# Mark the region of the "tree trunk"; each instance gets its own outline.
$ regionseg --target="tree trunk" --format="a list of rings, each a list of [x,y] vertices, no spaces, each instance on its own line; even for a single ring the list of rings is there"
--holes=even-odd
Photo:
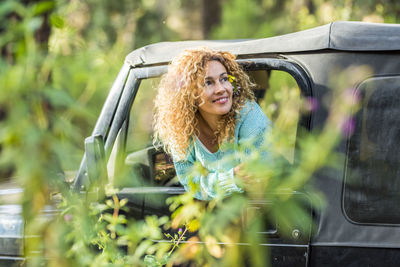
[[[221,0],[203,0],[202,3],[202,28],[203,36],[206,40],[209,36],[213,27],[217,25],[221,22]]]
[[[315,14],[315,4],[314,6],[313,0],[308,0],[306,3],[308,9],[310,14]]]

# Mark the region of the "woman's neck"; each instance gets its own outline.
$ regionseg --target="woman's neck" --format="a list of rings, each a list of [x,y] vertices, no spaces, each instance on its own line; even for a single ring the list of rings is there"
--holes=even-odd
[[[218,129],[218,124],[221,117],[222,116],[213,115],[209,114],[205,114],[200,111],[199,110],[198,117],[199,123],[201,123],[201,126],[199,127],[204,127],[209,128],[214,134]]]
[[[197,124],[199,135],[198,137],[202,143],[206,146],[209,151],[213,152],[213,153],[217,151],[219,146],[216,134],[216,132],[218,128],[218,121],[216,120],[206,120],[199,112],[198,117],[198,124]]]

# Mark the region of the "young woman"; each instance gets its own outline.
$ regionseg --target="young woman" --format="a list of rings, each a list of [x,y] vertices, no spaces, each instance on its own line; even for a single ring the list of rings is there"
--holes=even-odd
[[[272,124],[255,101],[252,89],[254,85],[235,60],[235,56],[228,52],[220,52],[205,48],[187,50],[173,60],[169,66],[168,71],[163,77],[160,83],[158,94],[155,101],[155,118],[154,122],[155,140],[161,141],[166,152],[172,155],[177,175],[182,185],[188,190],[194,190],[196,198],[204,200],[214,198],[218,192],[230,193],[243,191],[235,183],[235,174],[240,168],[240,159],[235,156],[235,147],[249,141],[257,148],[262,145],[265,133],[269,130]],[[192,170],[195,162],[199,162],[206,171],[194,175]]]

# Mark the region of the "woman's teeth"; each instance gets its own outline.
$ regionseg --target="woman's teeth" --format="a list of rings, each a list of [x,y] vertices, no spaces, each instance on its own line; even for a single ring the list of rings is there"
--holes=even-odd
[[[216,103],[222,104],[227,102],[228,98],[226,97],[222,97],[224,98],[220,98],[216,100],[213,101]]]

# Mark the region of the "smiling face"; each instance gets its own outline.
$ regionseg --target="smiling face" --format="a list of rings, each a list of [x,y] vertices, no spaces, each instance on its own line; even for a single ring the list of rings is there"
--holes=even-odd
[[[204,90],[200,96],[200,100],[199,111],[205,120],[212,119],[217,119],[221,116],[228,113],[231,109],[232,105],[232,95],[233,87],[229,81],[227,71],[225,67],[220,62],[216,60],[212,60],[207,63],[206,67],[206,71],[204,83]]]

